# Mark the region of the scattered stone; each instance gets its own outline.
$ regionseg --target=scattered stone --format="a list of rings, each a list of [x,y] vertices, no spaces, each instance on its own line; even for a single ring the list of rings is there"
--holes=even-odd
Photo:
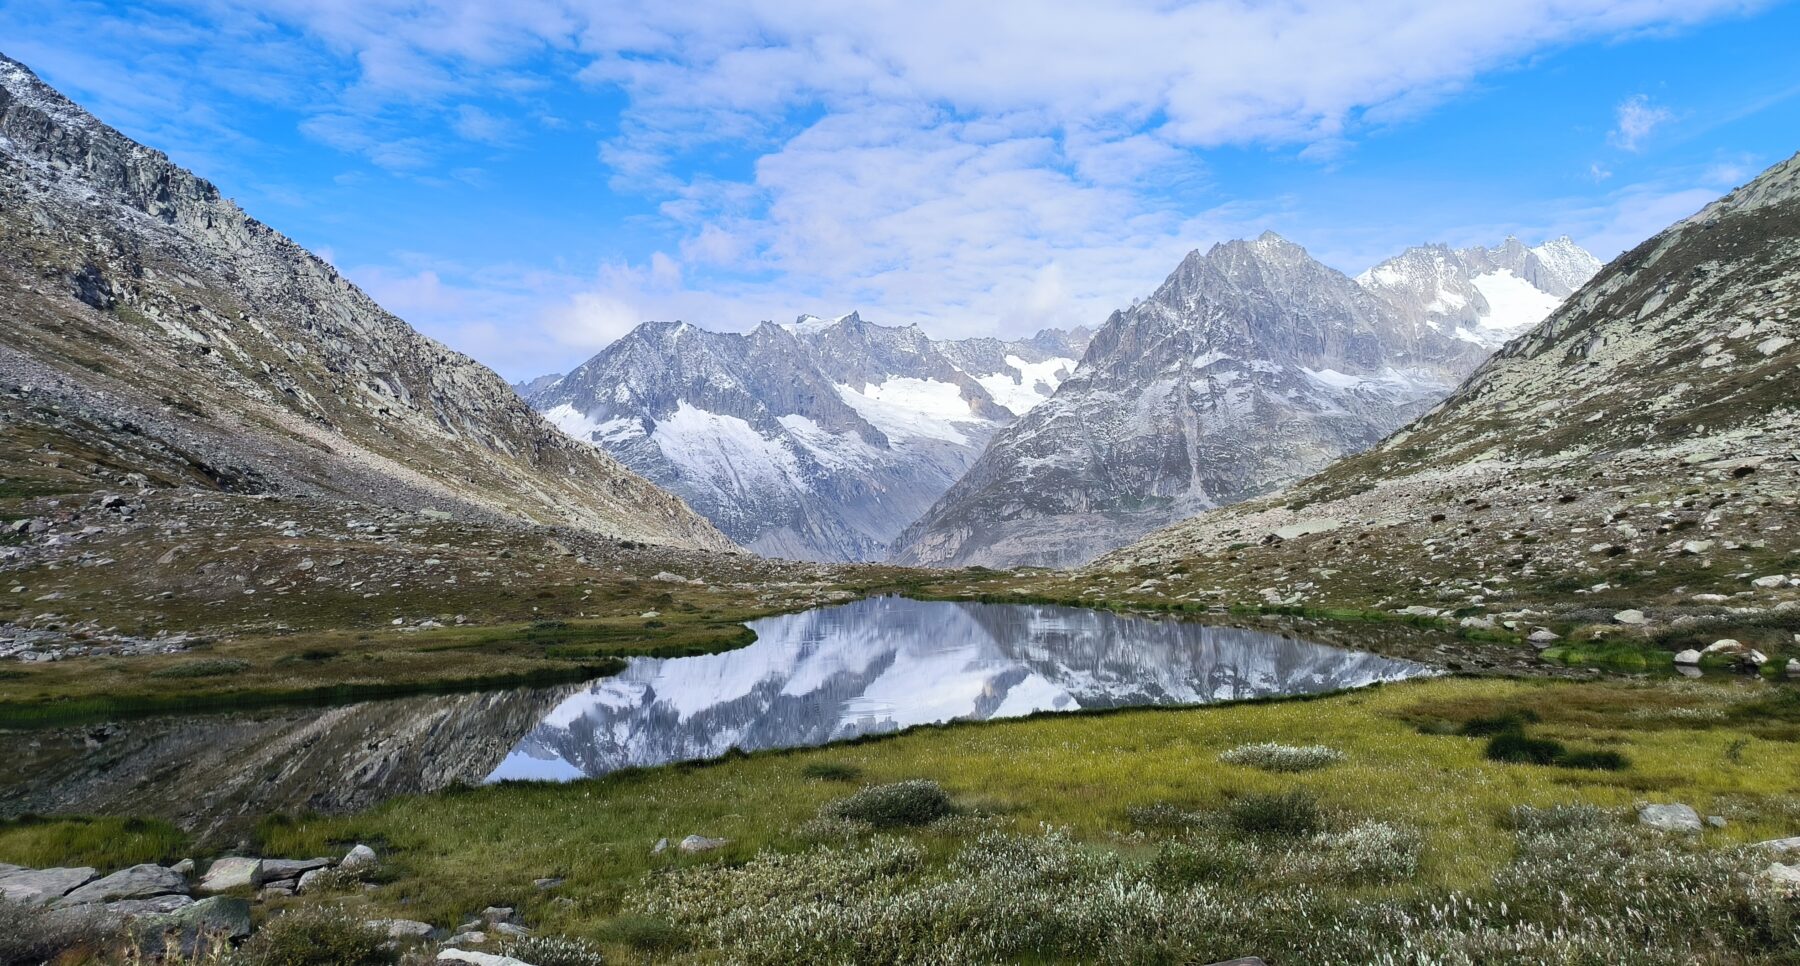
[[[59,907],[133,899],[143,899],[178,893],[185,895],[189,886],[185,877],[171,869],[152,864],[140,864],[114,873],[69,892],[54,903]]]
[[[110,913],[128,918],[134,918],[139,916],[171,913],[195,904],[195,900],[186,895],[165,895],[147,899],[129,899],[107,903],[104,908]]]
[[[1800,856],[1800,836],[1763,841],[1755,845],[1777,856],[1792,854]]]
[[[481,945],[487,943],[487,936],[485,932],[478,930],[468,930],[453,935],[447,942],[452,945]]]
[[[1618,623],[1633,626],[1640,626],[1649,623],[1649,619],[1640,609],[1626,609],[1613,614],[1613,620]]]
[[[1683,542],[1680,546],[1680,552],[1685,555],[1699,555],[1710,551],[1714,545],[1714,541],[1708,540],[1690,540]]]
[[[1529,635],[1528,640],[1533,643],[1537,643],[1546,644],[1561,639],[1559,635],[1547,629],[1541,628],[1536,630]]]
[[[511,957],[457,949],[443,949],[437,955],[437,961],[467,963],[476,966],[532,966],[528,963]]]
[[[131,921],[132,931],[144,952],[155,957],[178,950],[183,957],[191,957],[202,936],[224,936],[231,939],[240,939],[248,936],[252,929],[250,903],[243,898],[217,896],[204,899],[168,913],[139,916]]]
[[[482,920],[489,923],[511,922],[515,919],[515,909],[508,907],[488,907],[482,911]]]
[[[1751,581],[1752,586],[1761,589],[1775,589],[1783,586],[1787,581],[1786,575],[1769,575],[1756,578]]]
[[[301,860],[263,860],[263,882],[274,882],[298,878],[307,872],[330,867],[334,861],[329,858],[314,858]]]
[[[351,849],[339,864],[339,868],[349,872],[370,867],[376,864],[378,860],[376,853],[366,845],[358,844]]]
[[[1714,828],[1723,828],[1727,826],[1728,822],[1723,816],[1713,815],[1706,818],[1706,824]]]
[[[556,888],[564,884],[566,880],[562,877],[548,877],[544,878],[535,879],[533,883],[535,887],[541,890],[547,890]]]
[[[694,854],[714,850],[729,844],[729,839],[711,838],[694,834],[690,834],[681,840],[677,847],[680,852],[687,854]]]
[[[303,873],[298,879],[295,887],[296,893],[306,893],[318,883],[331,870],[327,869],[316,869]]]
[[[185,877],[191,877],[195,870],[196,864],[192,858],[186,858],[174,864],[171,868]]]
[[[1678,665],[1687,665],[1691,666],[1699,664],[1702,656],[1700,651],[1690,648],[1677,653],[1674,658],[1674,662]]]
[[[258,899],[265,901],[275,898],[293,896],[297,891],[297,885],[292,881],[283,881],[266,885],[258,891]]]
[[[45,904],[62,897],[96,878],[97,871],[89,867],[55,868],[36,870],[13,867],[10,871],[0,869],[0,898],[31,905]]]
[[[663,853],[668,849],[670,844],[668,838],[659,838],[650,852],[654,855]]]
[[[436,931],[436,927],[424,922],[404,919],[372,919],[366,921],[366,924],[383,932],[392,940],[417,940],[430,938]]]
[[[1702,826],[1700,816],[1690,805],[1676,803],[1674,804],[1653,804],[1644,806],[1639,813],[1640,824],[1663,831],[1672,832],[1691,832],[1701,830]]]
[[[1706,654],[1722,653],[1733,654],[1744,652],[1745,647],[1740,641],[1733,639],[1719,639],[1706,647],[1702,652]]]
[[[1767,885],[1774,890],[1789,896],[1800,896],[1800,864],[1788,865],[1773,862],[1761,877]]]
[[[501,922],[494,925],[494,930],[504,936],[515,938],[529,938],[532,934],[531,930],[515,923],[507,922]]]
[[[251,857],[226,857],[217,860],[210,866],[198,887],[198,891],[205,893],[216,893],[239,889],[255,888],[263,882],[263,864],[260,859]]]

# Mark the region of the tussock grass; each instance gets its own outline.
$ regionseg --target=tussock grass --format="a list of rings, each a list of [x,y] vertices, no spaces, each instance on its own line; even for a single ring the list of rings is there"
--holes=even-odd
[[[32,868],[67,866],[91,866],[105,871],[143,863],[173,863],[183,858],[190,844],[187,834],[166,822],[122,817],[48,817],[31,815],[0,821],[0,862]]]

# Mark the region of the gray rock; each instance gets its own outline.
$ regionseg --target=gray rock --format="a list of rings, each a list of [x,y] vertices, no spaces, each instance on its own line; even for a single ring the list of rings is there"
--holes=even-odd
[[[402,919],[372,919],[366,921],[367,925],[380,930],[392,940],[418,940],[430,938],[437,932],[436,927],[421,921]]]
[[[1553,642],[1560,639],[1559,635],[1547,629],[1538,629],[1529,635],[1528,640],[1533,643],[1546,643]]]
[[[529,938],[532,934],[532,930],[523,926],[509,922],[502,922],[494,925],[494,930],[504,936],[515,938]]]
[[[236,897],[213,896],[167,913],[143,915],[131,919],[131,929],[144,951],[154,957],[179,950],[182,955],[192,956],[204,936],[228,940],[248,937],[252,929],[251,908],[248,900]]]
[[[466,963],[475,966],[532,966],[532,964],[507,956],[456,949],[443,949],[437,955],[437,961]]]
[[[1640,824],[1663,831],[1674,831],[1689,832],[1701,830],[1702,824],[1699,814],[1689,805],[1676,803],[1674,804],[1653,804],[1644,806],[1639,813]]]
[[[486,943],[488,938],[485,932],[480,930],[466,930],[453,935],[447,942],[451,945],[481,945]]]
[[[681,840],[677,846],[679,851],[686,854],[700,853],[717,849],[729,844],[729,839],[711,838],[695,834],[690,834]]]
[[[63,906],[91,903],[103,903],[117,900],[140,899],[172,894],[186,894],[189,886],[185,877],[171,869],[152,864],[141,864],[111,874],[74,890],[57,900],[56,905]]]
[[[1772,863],[1762,874],[1761,878],[1773,890],[1789,896],[1800,895],[1800,864],[1790,864]]]
[[[317,869],[330,867],[334,861],[329,858],[315,858],[300,860],[289,860],[267,859],[263,860],[263,881],[272,882],[298,878],[305,873]]]
[[[195,904],[195,900],[187,895],[165,895],[147,899],[129,899],[107,903],[104,908],[110,913],[130,918],[139,916],[171,913]]]
[[[1723,828],[1727,826],[1728,822],[1723,816],[1713,815],[1707,817],[1706,822],[1708,826],[1715,828]]]
[[[1763,841],[1756,844],[1757,847],[1777,856],[1790,855],[1800,855],[1800,836],[1790,837]]]
[[[45,904],[61,897],[93,880],[97,874],[95,869],[86,867],[53,868],[37,870],[15,867],[10,872],[0,871],[0,898],[27,904]]]
[[[1674,658],[1674,662],[1679,665],[1699,665],[1702,656],[1701,652],[1692,648],[1688,648],[1677,653]]]
[[[302,874],[296,882],[296,892],[305,893],[318,886],[320,880],[333,870],[327,869],[315,869]]]
[[[653,855],[665,852],[670,846],[669,840],[666,838],[660,838],[655,842],[651,851]]]
[[[1618,623],[1631,626],[1640,626],[1649,623],[1649,619],[1643,611],[1635,609],[1626,609],[1613,614],[1613,620]]]
[[[349,871],[359,870],[374,866],[378,861],[376,853],[366,845],[358,844],[351,849],[339,864],[339,868]]]
[[[181,860],[171,867],[171,868],[185,877],[191,877],[195,870],[196,864],[192,858],[186,858]]]
[[[563,885],[566,880],[562,877],[546,877],[535,879],[533,883],[535,887],[541,890],[547,890],[556,888]]]
[[[509,922],[514,921],[516,913],[515,909],[511,907],[488,907],[482,911],[482,918],[485,922],[492,923]]]
[[[266,885],[257,892],[258,900],[265,901],[275,898],[291,896],[297,893],[297,885],[292,879]]]
[[[252,857],[222,857],[211,864],[198,887],[198,891],[205,893],[216,893],[239,889],[249,889],[257,887],[263,880],[263,865],[261,859]]]

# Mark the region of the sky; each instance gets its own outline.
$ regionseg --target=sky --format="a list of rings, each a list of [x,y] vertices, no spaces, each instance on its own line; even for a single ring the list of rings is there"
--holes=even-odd
[[[1189,250],[1274,229],[1349,274],[1418,243],[1495,244],[1511,233],[1531,242],[1566,234],[1607,260],[1800,148],[1800,0],[1365,0],[1169,1],[697,0],[261,0],[0,0],[0,48],[116,128],[208,178],[255,216],[310,248],[415,327],[515,379],[570,369],[645,319],[679,319],[726,331],[807,313],[922,325],[932,336],[1025,335],[1047,326],[1092,325],[1155,288]]]

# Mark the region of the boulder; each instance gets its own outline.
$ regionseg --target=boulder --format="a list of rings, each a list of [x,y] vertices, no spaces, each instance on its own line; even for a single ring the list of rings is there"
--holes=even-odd
[[[1760,875],[1764,883],[1774,891],[1790,896],[1800,896],[1800,864],[1786,865],[1779,863],[1773,863]]]
[[[1681,651],[1676,654],[1674,658],[1674,662],[1679,665],[1699,665],[1701,658],[1701,651],[1690,648]]]
[[[485,932],[480,930],[466,930],[453,935],[447,942],[451,945],[482,945],[486,943],[488,938]]]
[[[1540,628],[1534,631],[1529,635],[1528,640],[1533,643],[1540,643],[1545,644],[1553,642],[1560,639],[1559,635],[1547,629]]]
[[[11,871],[0,870],[0,898],[31,905],[41,905],[60,898],[96,878],[96,870],[88,867],[56,868],[37,870],[13,867]]]
[[[1649,623],[1649,619],[1642,610],[1635,609],[1626,609],[1613,614],[1613,620],[1617,623],[1632,626],[1640,626]]]
[[[366,924],[380,930],[393,940],[417,940],[430,938],[437,931],[436,927],[424,922],[402,919],[369,919]]]
[[[1640,824],[1663,831],[1676,832],[1691,832],[1701,830],[1702,824],[1700,816],[1692,807],[1685,804],[1675,803],[1673,804],[1653,804],[1644,806],[1639,813]]]
[[[239,889],[256,888],[263,880],[263,864],[261,859],[252,857],[224,857],[213,862],[199,884],[198,891],[205,893],[216,893]]]
[[[504,936],[517,939],[528,938],[533,934],[529,928],[510,922],[502,922],[494,925],[494,931]]]
[[[670,844],[667,838],[659,838],[653,846],[651,851],[653,855],[663,853],[668,849]]]
[[[511,907],[494,907],[490,906],[482,911],[482,920],[488,923],[510,922],[515,920],[515,909]]]
[[[316,869],[303,873],[297,880],[295,888],[296,893],[306,893],[311,889],[316,888],[319,880],[332,870],[326,869]]]
[[[1760,848],[1776,856],[1782,856],[1791,855],[1800,856],[1800,836],[1790,837],[1763,841],[1755,844],[1755,847]]]
[[[1707,654],[1723,653],[1728,654],[1736,654],[1745,650],[1745,646],[1739,641],[1735,639],[1718,639],[1704,648],[1702,653]]]
[[[131,920],[130,928],[143,952],[154,957],[178,953],[183,957],[192,957],[203,937],[215,937],[229,940],[242,939],[250,934],[252,925],[249,901],[244,898],[213,896],[167,913],[137,916]]]
[[[147,899],[130,899],[107,903],[104,908],[110,913],[128,918],[134,918],[139,916],[172,913],[195,904],[195,900],[186,895],[175,895],[171,894]]]
[[[476,966],[532,966],[529,963],[510,957],[451,948],[442,950],[437,955],[437,961],[467,963]]]
[[[1769,575],[1756,578],[1751,581],[1753,586],[1760,589],[1773,589],[1780,588],[1786,583],[1787,579],[1785,575]]]
[[[729,844],[728,839],[711,838],[694,834],[690,834],[681,840],[677,846],[679,851],[686,854],[700,853],[717,849]]]
[[[316,869],[327,868],[334,864],[331,858],[314,858],[299,860],[279,860],[267,859],[263,860],[263,881],[271,883],[289,879],[297,879],[305,873]]]
[[[112,902],[118,900],[143,899],[172,894],[186,895],[189,887],[185,876],[171,869],[152,864],[140,864],[111,874],[77,888],[56,901],[57,906]]]
[[[339,868],[349,871],[353,871],[374,866],[378,860],[376,853],[366,845],[358,844],[349,851],[339,864]]]

